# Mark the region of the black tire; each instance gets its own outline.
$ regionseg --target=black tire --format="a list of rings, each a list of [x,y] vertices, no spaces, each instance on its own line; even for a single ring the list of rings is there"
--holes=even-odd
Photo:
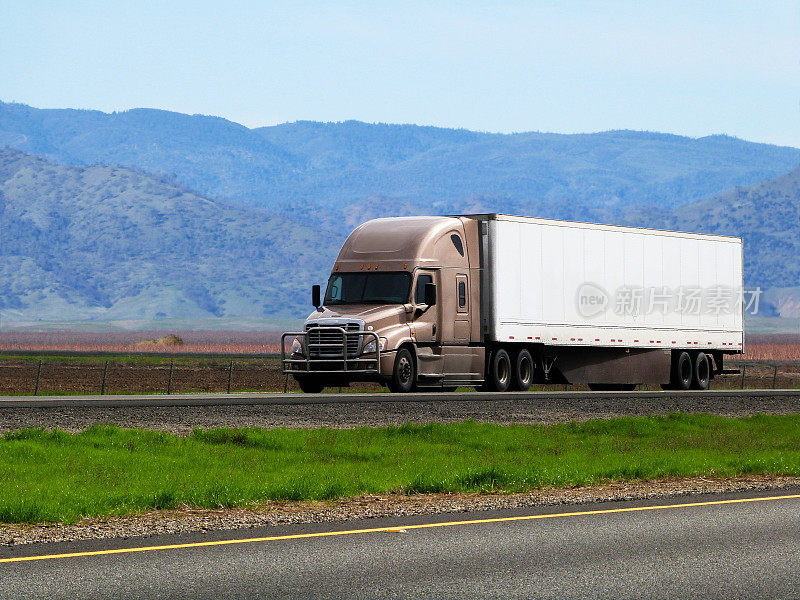
[[[511,383],[513,369],[509,355],[505,349],[500,348],[492,352],[489,361],[484,388],[489,391],[499,392],[503,392],[507,391]]]
[[[324,383],[320,380],[316,378],[302,377],[294,377],[299,386],[302,392],[307,393],[321,393],[324,388]]]
[[[410,392],[415,388],[416,382],[416,369],[412,354],[407,348],[401,348],[397,351],[392,376],[388,384],[390,391],[396,393],[406,393]]]
[[[705,390],[709,388],[710,380],[710,366],[707,355],[701,351],[695,358],[693,362],[694,364],[692,382],[692,388],[696,390]]]
[[[511,375],[511,380],[510,389],[517,391],[527,391],[533,383],[534,373],[534,364],[533,359],[530,353],[527,349],[522,349],[514,353],[513,367]]]
[[[671,381],[670,385],[672,390],[688,390],[692,388],[694,370],[691,358],[688,352],[684,351],[673,355]]]

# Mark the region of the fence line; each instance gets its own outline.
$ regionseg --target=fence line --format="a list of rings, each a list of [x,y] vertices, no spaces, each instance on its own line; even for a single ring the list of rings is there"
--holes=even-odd
[[[290,377],[279,372],[279,364],[247,365],[234,369],[235,360],[229,357],[228,365],[204,366],[176,366],[174,360],[170,360],[165,387],[156,380],[161,378],[152,376],[167,369],[167,365],[136,365],[123,377],[117,376],[117,389],[133,389],[140,393],[151,393],[161,391],[170,394],[181,389],[204,389],[211,392],[224,390],[229,395],[234,387],[234,371],[245,376],[252,385],[242,385],[238,389],[282,390],[285,394],[290,389]],[[800,364],[792,363],[786,365],[749,362],[740,364],[741,374],[738,383],[733,375],[720,390],[726,387],[745,389],[749,378],[752,386],[753,378],[760,382],[760,387],[776,389],[780,375],[788,377],[789,388],[800,384]],[[99,383],[99,393],[104,396],[115,378],[110,371],[117,371],[108,359],[101,366],[67,365],[52,364],[57,368],[68,371],[79,371],[78,381],[72,376],[62,375],[73,385],[61,386],[48,391],[79,392],[91,393],[98,388],[91,381],[91,374],[84,371],[100,370]],[[14,391],[33,389],[34,396],[47,392],[48,371],[51,365],[40,360],[36,364],[35,375],[23,365],[4,365],[0,362],[0,367],[23,369],[22,378],[16,378]],[[187,372],[195,374],[196,380],[187,382]],[[25,372],[31,373],[33,381],[25,379]],[[182,374],[180,384],[176,380],[178,373]],[[4,388],[7,380],[2,380]],[[268,381],[262,380],[265,374]],[[50,380],[54,375],[50,372]]]

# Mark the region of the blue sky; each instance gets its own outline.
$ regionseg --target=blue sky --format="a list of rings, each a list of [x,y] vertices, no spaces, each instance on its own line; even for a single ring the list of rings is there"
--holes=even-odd
[[[523,131],[588,132],[619,128],[654,130],[694,136],[725,133],[747,139],[800,147],[800,1],[774,2],[392,2],[194,2],[0,0],[0,99],[47,107],[91,108],[109,111],[146,107],[223,116],[251,127],[304,119],[328,121],[355,119],[371,122],[413,123],[501,132]]]

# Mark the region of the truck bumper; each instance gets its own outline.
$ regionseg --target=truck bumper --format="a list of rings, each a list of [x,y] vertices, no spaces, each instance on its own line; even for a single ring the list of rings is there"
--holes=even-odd
[[[352,332],[336,327],[325,328],[326,334],[335,334],[341,341],[323,340],[321,336],[310,337],[308,332],[287,332],[283,334],[281,346],[281,362],[282,372],[297,377],[342,381],[380,381],[384,376],[386,365],[390,376],[394,361],[394,352],[380,352],[379,346],[380,340],[374,332],[364,331]],[[373,353],[348,355],[348,338],[358,337],[359,341],[357,347],[361,349],[368,338],[374,338],[378,350]],[[286,338],[291,336],[299,339],[303,347],[302,353],[286,354]]]
[[[292,375],[296,379],[310,379],[322,381],[327,386],[346,386],[351,383],[358,382],[371,382],[385,384],[391,377],[396,351],[381,352],[378,371],[351,370],[345,371],[341,369],[319,370],[313,370],[309,371],[303,370],[283,369],[284,373]]]

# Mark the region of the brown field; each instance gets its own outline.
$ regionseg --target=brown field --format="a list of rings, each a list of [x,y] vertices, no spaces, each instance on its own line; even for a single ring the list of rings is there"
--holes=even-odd
[[[748,360],[800,360],[800,334],[752,334],[745,337],[745,353],[742,358]]]
[[[36,388],[36,377],[39,372],[38,394],[100,393],[107,361],[105,393],[139,393],[222,392],[227,391],[229,371],[231,391],[283,391],[286,379],[280,372],[279,360],[274,356],[279,350],[280,334],[275,332],[197,331],[175,332],[185,343],[176,345],[160,345],[145,342],[163,337],[165,332],[146,331],[140,332],[79,333],[71,332],[3,332],[0,336],[0,394],[32,394]],[[727,364],[739,368],[746,364],[745,380],[739,375],[725,375],[714,380],[713,388],[793,388],[800,387],[800,335],[751,335],[747,337],[746,354]],[[88,356],[2,356],[2,350],[60,350],[90,352],[96,351],[119,352],[120,356],[106,357]],[[142,351],[176,353],[254,354],[252,358],[161,357],[141,356]],[[378,390],[383,388],[374,384],[356,384],[356,390]],[[295,382],[289,377],[287,390],[298,391]],[[563,386],[536,386],[537,389],[564,389]],[[169,375],[172,367],[172,384]]]
[[[268,331],[189,331],[83,332],[57,331],[49,332],[9,331],[0,333],[0,350],[21,350],[44,351],[61,350],[87,352],[110,352],[131,353],[152,351],[178,353],[262,354],[274,354],[280,351],[280,332]],[[164,337],[170,332],[183,340],[184,344],[161,344],[152,342]]]
[[[112,357],[107,361],[102,357],[6,356],[0,355],[0,394],[29,395],[35,393],[37,373],[39,377],[38,395],[67,394],[99,394],[103,388],[103,374],[106,373],[105,394],[153,393],[226,392],[230,374],[230,391],[255,391],[282,392],[286,386],[287,391],[300,391],[292,377],[287,379],[280,371],[280,360],[275,357],[243,359],[207,358],[181,358],[173,360],[157,357]],[[375,384],[361,383],[356,385],[359,391],[376,391],[383,388]]]
[[[109,352],[132,353],[152,351],[175,353],[265,354],[275,354],[280,352],[280,332],[270,331],[181,331],[173,332],[185,343],[174,345],[151,343],[168,334],[163,331],[111,332],[81,332],[59,331],[48,332],[10,331],[0,333],[0,351],[9,350],[55,351],[60,350],[84,352]],[[746,336],[745,354],[734,359],[755,360],[800,360],[800,334],[751,334]]]
[[[175,359],[152,357],[116,357],[108,360],[105,387],[106,394],[134,393],[199,392],[225,392],[228,388],[228,376],[230,371],[230,392],[251,391],[282,392],[286,383],[288,391],[299,391],[293,378],[286,379],[280,371],[279,360],[273,357],[260,359],[188,358]],[[106,360],[101,357],[24,357],[0,355],[0,394],[33,394],[36,389],[36,379],[39,372],[38,394],[97,394],[101,392]],[[713,381],[712,388],[719,389],[760,388],[800,388],[800,361],[766,361],[761,363],[747,362],[736,366],[745,366],[745,380],[740,374],[720,376]],[[384,389],[376,384],[358,383],[342,391],[376,391]],[[533,390],[586,390],[586,386],[534,386]],[[656,385],[639,389],[658,389]],[[170,367],[172,363],[172,381],[170,385]],[[326,391],[337,391],[334,387]]]

